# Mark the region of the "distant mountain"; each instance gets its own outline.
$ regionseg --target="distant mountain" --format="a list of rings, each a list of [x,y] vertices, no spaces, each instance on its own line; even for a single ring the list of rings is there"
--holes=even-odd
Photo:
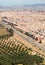
[[[45,4],[34,4],[36,5],[32,5],[35,6],[45,6]]]
[[[38,10],[45,11],[45,4],[37,4],[33,5],[26,5],[22,6],[22,7],[33,10]]]
[[[27,5],[15,6],[0,6],[0,9],[12,9],[10,10],[19,9],[26,9],[37,10],[44,10],[45,12],[45,4],[36,4],[34,5]]]
[[[22,5],[25,6],[45,6],[45,4],[35,4],[33,5]]]

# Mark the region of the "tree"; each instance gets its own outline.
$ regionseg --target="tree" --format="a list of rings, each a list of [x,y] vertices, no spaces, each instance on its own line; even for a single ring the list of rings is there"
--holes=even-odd
[[[6,29],[10,32],[10,36],[14,36],[13,35],[14,32],[12,28],[8,29]]]

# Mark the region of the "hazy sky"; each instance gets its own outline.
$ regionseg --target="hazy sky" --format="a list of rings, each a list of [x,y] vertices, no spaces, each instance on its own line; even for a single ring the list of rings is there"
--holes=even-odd
[[[12,5],[10,6],[15,5],[28,5],[39,4],[45,4],[45,0],[0,0],[0,5]]]

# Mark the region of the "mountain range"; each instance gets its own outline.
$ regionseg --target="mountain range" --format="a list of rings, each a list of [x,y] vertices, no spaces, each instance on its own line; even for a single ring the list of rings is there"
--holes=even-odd
[[[10,6],[0,6],[0,9],[35,9],[33,10],[37,9],[36,10],[40,9],[41,10],[45,10],[45,4],[36,4],[34,5],[26,5],[14,6],[16,5]]]

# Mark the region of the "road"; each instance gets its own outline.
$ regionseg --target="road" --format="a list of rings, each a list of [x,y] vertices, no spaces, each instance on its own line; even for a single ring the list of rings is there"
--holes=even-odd
[[[37,52],[39,52],[39,54],[41,54],[45,56],[45,51],[44,53],[45,49],[45,48],[42,48],[41,44],[37,43],[36,41],[31,38],[30,38],[25,35],[14,29],[15,33],[14,35],[15,37],[16,38],[23,43],[29,48],[31,48]],[[41,51],[40,49],[41,47]],[[43,51],[43,49],[44,49],[44,50]]]

